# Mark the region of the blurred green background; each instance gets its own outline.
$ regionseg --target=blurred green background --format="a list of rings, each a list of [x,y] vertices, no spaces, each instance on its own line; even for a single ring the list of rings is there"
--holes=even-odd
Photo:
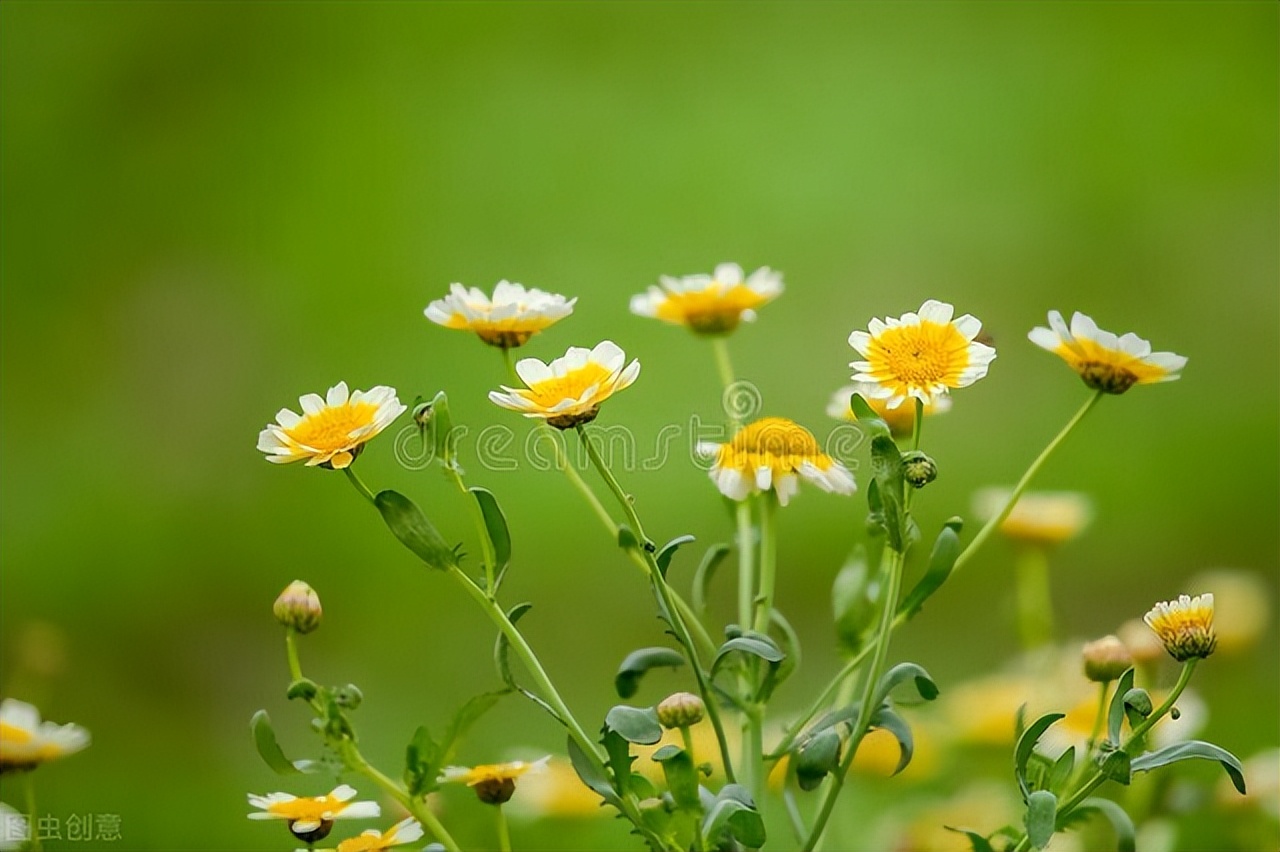
[[[269,605],[289,580],[308,579],[324,599],[326,625],[304,643],[304,665],[317,680],[359,683],[367,699],[358,714],[367,755],[394,773],[413,728],[442,722],[470,692],[493,688],[490,625],[453,585],[417,566],[337,474],[265,464],[253,442],[277,409],[345,378],[354,387],[393,384],[404,400],[443,389],[471,433],[461,446],[470,481],[495,491],[509,515],[517,554],[505,600],[537,603],[522,624],[572,706],[593,724],[613,702],[611,673],[628,649],[663,642],[643,581],[586,513],[563,477],[530,469],[485,470],[474,439],[487,424],[529,427],[484,398],[504,377],[496,351],[425,321],[421,310],[455,281],[488,288],[501,277],[580,297],[576,314],[525,348],[543,359],[609,337],[644,363],[640,381],[605,407],[600,422],[630,426],[645,459],[664,424],[684,429],[666,465],[621,473],[655,538],[694,533],[705,545],[731,536],[718,496],[686,453],[690,415],[717,421],[719,387],[708,346],[682,330],[630,316],[627,298],[665,274],[705,272],[724,259],[783,270],[788,292],[730,340],[737,370],[760,387],[766,413],[789,415],[825,435],[827,397],[848,378],[849,331],[939,297],[982,319],[1000,354],[987,379],[955,395],[955,409],[925,430],[943,476],[917,503],[925,530],[968,508],[975,487],[1012,481],[1087,394],[1062,363],[1024,339],[1050,308],[1087,311],[1105,328],[1138,333],[1191,359],[1183,380],[1106,400],[1043,471],[1038,487],[1088,489],[1099,508],[1093,528],[1054,557],[1055,592],[1062,637],[1094,638],[1180,591],[1193,574],[1220,565],[1257,572],[1275,599],[1279,537],[1277,8],[1273,3],[432,3],[3,3],[0,393],[2,690],[93,731],[90,750],[39,772],[42,812],[120,814],[123,849],[291,849],[281,828],[246,821],[244,793],[291,788],[258,761],[246,729],[253,710],[268,707],[290,752],[312,748],[302,710],[288,706],[282,640]],[[864,503],[807,490],[782,516],[780,603],[807,642],[803,669],[778,697],[780,709],[800,707],[836,665],[827,593],[844,554],[861,536]],[[1016,652],[1008,546],[996,541],[896,640],[892,656],[926,664],[944,689]],[[1250,654],[1208,662],[1196,682],[1212,708],[1208,736],[1243,756],[1276,743],[1279,698],[1275,626]],[[562,749],[561,733],[528,705],[510,699],[482,722],[459,756],[468,764]],[[474,552],[465,508],[442,476],[401,468],[384,437],[358,463],[371,485],[405,489]],[[517,827],[517,843],[536,848],[633,848],[618,822]],[[466,845],[492,843],[477,805],[451,795],[449,819]],[[653,702],[685,680],[662,673],[636,699]]]

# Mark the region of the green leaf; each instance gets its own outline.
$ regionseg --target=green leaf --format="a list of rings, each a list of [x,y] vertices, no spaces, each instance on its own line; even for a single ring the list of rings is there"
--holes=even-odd
[[[1015,772],[1024,800],[1032,794],[1027,781],[1027,764],[1034,750],[1036,744],[1045,731],[1055,723],[1066,716],[1061,713],[1051,713],[1040,717],[1023,731],[1017,742],[1015,750]]]
[[[794,753],[794,767],[798,783],[802,790],[810,791],[818,787],[826,776],[837,769],[841,759],[842,742],[838,732],[832,728],[828,728],[807,739],[803,746]]]
[[[858,427],[868,438],[885,437],[890,437],[890,430],[886,422],[874,411],[866,400],[859,393],[851,396],[850,407]]]
[[[913,681],[915,688],[922,699],[929,701],[935,700],[939,693],[938,687],[924,668],[915,663],[905,662],[896,665],[883,675],[874,694],[873,705],[878,705],[884,702],[894,688],[909,680]]]
[[[737,784],[727,784],[719,793],[703,820],[702,827],[705,848],[712,849],[720,848],[725,837],[730,837],[748,849],[759,849],[765,844],[766,838],[765,826],[752,798],[745,788]]]
[[[251,730],[258,753],[271,769],[280,775],[319,772],[323,767],[319,761],[309,760],[290,761],[284,754],[278,742],[268,714],[265,710],[258,710],[251,719]]]
[[[832,588],[832,606],[837,638],[844,649],[850,653],[856,653],[862,646],[865,636],[875,620],[880,589],[880,584],[871,572],[865,547],[858,545],[853,550],[836,576]]]
[[[1145,753],[1132,760],[1131,769],[1136,772],[1146,772],[1179,761],[1198,758],[1217,761],[1228,774],[1233,785],[1240,794],[1245,794],[1246,790],[1243,768],[1239,760],[1228,751],[1214,744],[1197,740],[1191,740],[1174,744],[1154,751]]]
[[[606,751],[609,767],[612,772],[614,781],[613,786],[619,796],[624,797],[628,796],[631,789],[632,774],[631,768],[634,758],[630,755],[630,743],[618,733],[610,729],[606,726],[603,730],[602,743]]]
[[[286,697],[291,700],[300,698],[309,702],[319,694],[319,686],[314,682],[307,678],[303,677],[298,680],[291,683],[286,692]]]
[[[447,468],[456,468],[456,441],[453,431],[453,426],[448,404],[447,395],[442,391],[436,394],[428,408],[429,414],[421,422],[431,427],[436,459]]]
[[[669,791],[678,808],[691,810],[700,810],[699,785],[698,773],[688,753],[678,746],[666,745],[653,754],[652,760],[661,764]]]
[[[919,612],[926,600],[942,586],[949,577],[961,550],[959,535],[963,522],[959,517],[948,520],[935,541],[926,572],[920,580],[905,597],[899,609],[898,616],[909,619]]]
[[[429,567],[441,570],[447,570],[456,566],[457,560],[453,549],[447,544],[419,507],[406,496],[391,490],[385,490],[376,495],[375,503],[389,529],[403,545],[413,552]]]
[[[1132,771],[1130,755],[1125,751],[1118,748],[1105,753],[1099,764],[1099,769],[1105,778],[1116,781],[1126,786],[1130,784]]]
[[[495,562],[494,566],[495,578],[495,593],[509,565],[512,551],[509,528],[504,514],[493,494],[483,487],[474,486],[468,489],[481,509],[487,535],[493,547]]]
[[[776,664],[781,662],[787,656],[770,637],[752,631],[748,631],[742,635],[731,638],[721,645],[712,664],[711,671],[713,675],[729,654],[736,653],[757,657],[770,663]]]
[[[770,609],[770,619],[772,624],[776,626],[781,636],[784,658],[776,669],[772,667],[769,673],[770,679],[767,692],[762,689],[763,694],[758,699],[766,702],[776,686],[786,680],[799,665],[801,660],[801,650],[799,636],[790,623],[776,607]]]
[[[641,679],[650,669],[657,667],[668,667],[675,668],[684,664],[685,660],[682,654],[674,650],[663,647],[650,647],[635,650],[623,660],[615,676],[615,689],[620,698],[626,699],[631,697],[638,691]]]
[[[517,689],[518,685],[510,668],[509,657],[510,642],[505,633],[500,632],[495,640],[494,657],[498,673],[503,682],[512,689]],[[512,607],[507,614],[508,619],[513,625],[532,608],[533,604],[529,602],[522,602]]]
[[[404,779],[410,796],[421,796],[433,791],[437,786],[438,769],[433,772],[433,768],[443,762],[438,759],[441,753],[440,745],[435,742],[426,726],[419,726],[406,749],[406,764]]]
[[[620,548],[627,550],[639,550],[640,546],[639,540],[627,524],[619,524],[617,532],[617,542]]]
[[[1029,795],[1027,802],[1027,809],[1025,821],[1028,838],[1035,849],[1042,849],[1047,846],[1055,831],[1056,821],[1057,797],[1049,790],[1036,790]]]
[[[995,852],[995,851],[988,839],[980,833],[969,829],[959,828],[943,825],[946,830],[965,835],[969,841],[972,852]]]
[[[602,797],[606,802],[616,805],[620,805],[621,801],[607,778],[600,770],[594,761],[590,760],[571,735],[568,739],[567,752],[571,763],[580,780],[589,788]]]
[[[903,495],[903,466],[900,452],[893,440],[886,435],[873,437],[871,448],[871,471],[879,486],[879,497],[883,507],[884,526],[889,547],[899,553],[904,553],[910,541]]]
[[[893,735],[898,742],[900,750],[900,759],[893,772],[895,776],[908,766],[913,756],[913,736],[909,726],[902,718],[887,705],[883,705],[871,716],[870,727],[884,730]]]
[[[511,689],[484,693],[472,697],[455,712],[440,742],[440,769],[452,760],[459,741],[469,729],[476,722],[505,696],[511,693]]]
[[[709,548],[704,555],[694,575],[692,590],[693,605],[697,612],[705,613],[707,609],[707,595],[710,584],[716,570],[720,564],[731,551],[730,545],[719,543]]]
[[[655,561],[659,568],[661,574],[665,579],[671,560],[675,553],[682,545],[690,543],[696,540],[694,536],[690,535],[682,535],[670,541],[661,548],[657,553],[655,557]]]
[[[1076,808],[1072,814],[1080,813],[1097,812],[1102,814],[1112,825],[1117,835],[1117,852],[1136,852],[1136,831],[1131,819],[1121,806],[1111,800],[1094,797],[1083,800]]]
[[[625,705],[616,705],[609,710],[606,716],[605,725],[606,730],[616,733],[628,742],[643,745],[651,745],[656,743],[662,738],[662,729],[658,721],[656,711],[652,708],[638,708]]]
[[[1129,722],[1131,728],[1141,725],[1152,712],[1153,706],[1150,696],[1145,689],[1135,687],[1124,694],[1123,703],[1125,715]]]
[[[1118,747],[1120,743],[1122,724],[1125,718],[1124,705],[1124,697],[1134,686],[1134,669],[1130,668],[1123,673],[1119,679],[1110,703],[1108,713],[1108,742]]]
[[[1065,750],[1054,763],[1048,774],[1046,788],[1062,792],[1074,771],[1075,763],[1076,749],[1073,744]]]

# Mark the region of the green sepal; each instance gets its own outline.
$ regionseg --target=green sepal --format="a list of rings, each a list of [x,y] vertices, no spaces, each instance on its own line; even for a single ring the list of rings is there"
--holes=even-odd
[[[1028,782],[1027,771],[1027,765],[1039,739],[1049,727],[1066,716],[1061,713],[1051,713],[1040,717],[1023,731],[1017,742],[1014,755],[1015,773],[1024,801],[1030,797],[1032,791]]]
[[[872,702],[876,707],[886,700],[893,689],[909,680],[913,682],[919,697],[927,701],[934,701],[939,693],[938,687],[924,668],[914,663],[904,662],[896,665],[883,675],[876,688]]]
[[[699,810],[700,806],[698,773],[688,753],[683,749],[674,745],[666,745],[653,754],[652,760],[661,764],[669,791],[676,805],[682,809]]]
[[[1134,686],[1135,669],[1131,668],[1123,673],[1118,680],[1115,691],[1109,705],[1107,721],[1107,740],[1114,746],[1119,747],[1121,739],[1122,724],[1125,718],[1124,697]]]
[[[899,744],[900,752],[900,759],[892,774],[895,775],[903,771],[909,764],[913,756],[913,749],[914,745],[913,736],[909,726],[904,719],[886,704],[880,706],[870,718],[870,727],[882,729],[893,735]]]
[[[320,761],[305,760],[290,761],[284,754],[278,742],[268,714],[265,710],[258,710],[251,719],[251,730],[258,753],[269,767],[277,773],[282,775],[302,773],[307,774],[323,771],[324,766]]]
[[[1114,801],[1097,797],[1090,797],[1082,801],[1072,812],[1072,816],[1093,811],[1100,813],[1110,822],[1117,835],[1117,852],[1136,852],[1136,831],[1132,820],[1124,809]]]
[[[906,596],[899,608],[898,618],[909,619],[919,612],[926,600],[942,586],[949,577],[962,550],[959,535],[964,522],[958,517],[953,517],[944,524],[935,541],[926,572]]]
[[[675,650],[663,647],[649,647],[633,651],[622,662],[615,676],[615,689],[619,697],[625,699],[632,697],[638,690],[642,678],[651,668],[662,667],[676,668],[686,663],[683,655]]]
[[[423,512],[412,500],[393,490],[384,490],[376,495],[375,504],[389,529],[402,544],[416,555],[429,567],[439,570],[447,570],[457,565],[457,558],[454,549],[447,544]]]
[[[643,745],[651,745],[656,743],[662,738],[662,730],[654,708],[638,708],[625,705],[616,705],[608,711],[605,721],[605,731],[614,732],[628,742]]]
[[[697,612],[705,614],[707,607],[708,589],[716,570],[731,550],[730,545],[719,543],[708,548],[698,566],[694,575],[692,590],[693,606]]]
[[[1043,849],[1051,840],[1056,828],[1057,797],[1049,790],[1040,789],[1031,793],[1027,800],[1027,808],[1025,819],[1028,839],[1036,849]]]
[[[704,840],[704,849],[718,849],[725,845],[724,841],[726,837],[736,840],[740,845],[749,849],[759,849],[765,844],[766,836],[764,823],[750,794],[745,787],[737,784],[726,784],[719,792],[703,820],[701,829]]]
[[[474,486],[468,489],[480,507],[487,535],[493,547],[494,557],[494,594],[500,585],[510,563],[512,551],[510,534],[508,524],[504,514],[492,492],[480,486]]]
[[[696,540],[694,536],[685,534],[677,537],[663,546],[657,553],[655,557],[655,561],[660,571],[661,575],[665,578],[671,561],[676,552],[682,545],[690,543]]]
[[[605,802],[617,806],[621,806],[621,801],[607,777],[601,772],[596,764],[590,760],[572,736],[567,740],[567,751],[571,764],[579,778],[588,788],[600,795]]]
[[[943,825],[946,830],[964,835],[969,841],[972,852],[995,852],[995,850],[986,836],[970,829],[960,828]]]
[[[1131,766],[1133,772],[1146,772],[1179,761],[1196,758],[1212,760],[1218,762],[1226,772],[1236,790],[1244,796],[1246,789],[1243,767],[1238,759],[1228,751],[1214,744],[1197,740],[1191,740],[1174,744],[1133,758]]]
[[[804,745],[794,752],[793,761],[797,782],[802,790],[809,791],[817,788],[828,774],[836,770],[841,762],[842,742],[839,733],[833,728],[829,727],[808,738]]]

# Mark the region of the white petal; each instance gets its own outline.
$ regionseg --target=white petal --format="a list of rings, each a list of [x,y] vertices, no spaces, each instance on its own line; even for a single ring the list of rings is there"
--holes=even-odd
[[[519,378],[529,386],[552,377],[553,372],[550,366],[535,358],[525,358],[518,361],[515,366],[515,371]]]
[[[774,484],[774,489],[780,505],[784,507],[787,506],[793,496],[799,492],[799,479],[795,474],[785,473],[779,476]]]
[[[368,801],[362,801],[353,803],[335,814],[335,818],[342,819],[349,819],[372,818],[378,817],[382,814],[378,802]]]
[[[1074,338],[1065,321],[1061,313],[1055,310],[1052,310],[1047,314],[1050,327],[1057,335],[1063,343],[1070,344],[1074,342]]]
[[[346,404],[350,396],[349,389],[345,381],[340,381],[339,383],[330,388],[326,396],[326,404],[330,407],[338,407]]]
[[[862,331],[853,331],[848,338],[848,344],[860,354],[867,357],[870,346],[872,337],[868,332]]]
[[[625,362],[625,354],[622,349],[610,340],[604,340],[595,346],[590,355],[590,360],[604,367],[611,372],[618,370]]]
[[[299,424],[303,418],[290,409],[284,408],[279,411],[276,416],[276,422],[286,429],[291,429]]]
[[[1101,330],[1092,318],[1078,311],[1073,313],[1070,329],[1071,335],[1076,338],[1097,341]]]
[[[972,341],[978,334],[981,330],[981,322],[971,315],[967,314],[956,319],[953,324],[955,327],[966,340]]]
[[[1055,351],[1062,344],[1062,340],[1057,333],[1047,328],[1041,327],[1035,327],[1028,334],[1029,340],[1038,346],[1049,351]]]
[[[1139,357],[1145,357],[1151,353],[1151,346],[1149,342],[1131,332],[1123,335],[1118,338],[1119,347],[1122,352]]]
[[[949,304],[935,300],[927,300],[921,307],[918,315],[920,320],[926,320],[941,325],[951,322],[954,312],[954,307]]]
[[[324,408],[325,404],[324,399],[316,394],[313,393],[304,395],[300,399],[300,404],[305,414],[312,415],[319,413]]]
[[[735,286],[743,282],[743,271],[740,265],[736,263],[723,263],[716,266],[714,273],[714,280],[728,288]]]
[[[772,478],[773,472],[771,467],[767,465],[763,465],[758,467],[755,473],[755,483],[757,488],[762,491],[768,490],[772,484]]]
[[[1172,372],[1179,371],[1184,368],[1188,361],[1187,357],[1178,355],[1170,352],[1157,352],[1149,355],[1143,359],[1145,362]]]

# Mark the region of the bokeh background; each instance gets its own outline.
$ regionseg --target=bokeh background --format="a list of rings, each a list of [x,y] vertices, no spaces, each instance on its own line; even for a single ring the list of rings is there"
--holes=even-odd
[[[304,643],[304,665],[317,680],[359,683],[367,699],[358,713],[366,754],[394,773],[413,728],[442,722],[469,693],[492,688],[491,627],[455,587],[414,563],[337,474],[266,465],[253,442],[277,409],[336,382],[394,385],[406,400],[447,390],[456,419],[473,430],[461,446],[470,479],[500,496],[516,543],[506,600],[537,603],[523,624],[572,706],[593,721],[612,703],[611,673],[628,649],[663,642],[643,581],[583,509],[563,477],[531,469],[486,470],[473,439],[489,424],[529,428],[484,398],[504,376],[495,350],[426,322],[421,310],[455,281],[488,288],[501,277],[580,297],[576,314],[526,347],[543,358],[609,337],[644,363],[639,383],[609,403],[600,421],[630,427],[644,460],[665,424],[682,430],[666,464],[622,472],[654,536],[728,540],[731,527],[706,477],[687,457],[691,417],[719,420],[719,387],[708,346],[688,333],[628,315],[628,297],[663,275],[701,272],[726,259],[783,270],[788,292],[730,340],[737,371],[759,386],[765,409],[827,432],[826,399],[847,377],[849,331],[939,297],[982,319],[1000,354],[991,371],[925,432],[943,475],[917,502],[926,530],[968,507],[977,486],[1011,482],[1087,394],[1061,363],[1024,339],[1050,308],[1077,310],[1190,357],[1184,380],[1106,400],[1043,471],[1038,487],[1087,489],[1099,512],[1087,535],[1053,555],[1053,583],[1062,639],[1097,637],[1216,566],[1249,571],[1276,598],[1280,395],[1277,168],[1277,6],[1270,3],[650,3],[6,3],[1,7],[0,460],[0,689],[94,733],[89,751],[39,771],[42,812],[119,814],[124,849],[292,849],[280,827],[245,821],[244,793],[286,788],[255,756],[246,722],[266,706],[295,755],[312,748],[303,712],[282,698],[288,674],[270,602],[291,579],[306,578],[322,594],[327,622]],[[838,663],[829,619],[831,578],[862,531],[863,502],[807,490],[782,516],[780,603],[807,643],[802,670],[777,698],[781,709],[800,707]],[[895,642],[893,657],[921,661],[946,689],[1016,653],[1009,545],[994,541]],[[1209,660],[1196,681],[1211,710],[1206,735],[1245,757],[1280,740],[1275,626],[1248,652]],[[438,472],[406,470],[384,438],[358,462],[369,482],[410,492],[449,536],[474,546],[464,506]],[[467,763],[561,750],[560,732],[529,706],[510,699],[479,725],[459,756]],[[618,822],[518,824],[517,843],[533,848],[632,848]],[[463,796],[448,797],[449,821],[469,846],[492,843],[488,818]],[[685,681],[662,673],[636,699],[655,701]],[[1214,848],[1215,839],[1182,835],[1183,848]],[[680,556],[676,575],[685,583],[695,560]]]

